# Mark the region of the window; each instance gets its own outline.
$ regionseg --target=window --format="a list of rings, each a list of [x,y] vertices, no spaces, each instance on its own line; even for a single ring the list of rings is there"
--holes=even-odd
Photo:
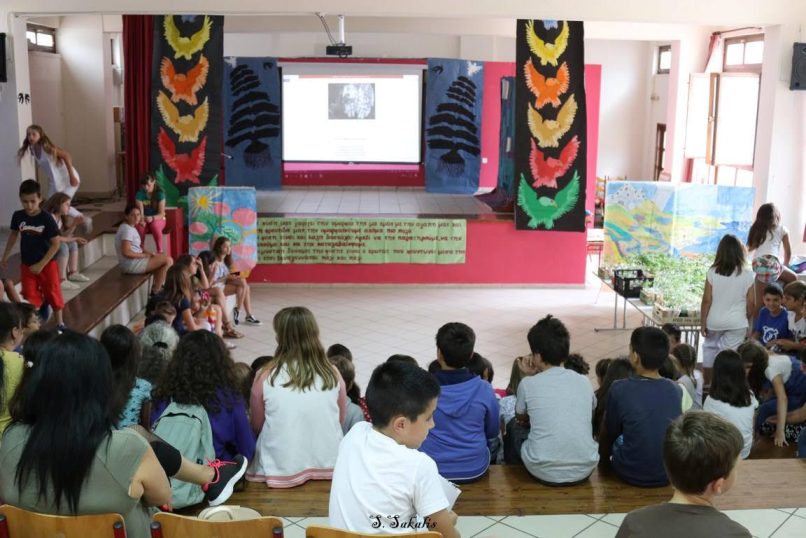
[[[658,181],[661,173],[664,168],[665,151],[666,141],[666,124],[658,123],[656,129],[655,157],[653,170],[654,172],[654,181]]]
[[[658,56],[656,74],[669,74],[670,72],[672,58],[672,54],[671,45],[666,45],[658,47]]]
[[[764,34],[756,34],[745,36],[725,39],[724,46],[724,52],[723,71],[728,72],[760,72],[763,58],[764,40]]]
[[[28,43],[28,50],[56,53],[56,44],[55,29],[28,23],[26,35]]]

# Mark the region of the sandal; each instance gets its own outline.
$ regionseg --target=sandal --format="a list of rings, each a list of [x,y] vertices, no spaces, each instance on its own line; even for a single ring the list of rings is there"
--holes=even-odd
[[[234,339],[243,338],[244,336],[243,334],[235,330],[232,326],[228,324],[223,329],[222,334],[224,338],[230,338]]]

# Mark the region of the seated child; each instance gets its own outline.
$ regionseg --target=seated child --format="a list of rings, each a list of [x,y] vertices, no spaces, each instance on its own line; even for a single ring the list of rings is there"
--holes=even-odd
[[[442,476],[453,481],[472,481],[484,475],[490,463],[491,456],[487,440],[496,438],[499,431],[499,407],[491,385],[467,369],[475,343],[475,334],[471,328],[461,323],[448,323],[440,328],[436,336],[437,360],[441,369],[433,374],[441,386],[441,394],[435,415],[435,427],[420,448],[435,460]]]
[[[345,436],[356,423],[364,421],[364,415],[362,409],[359,404],[360,398],[360,391],[355,383],[355,369],[353,363],[345,357],[340,355],[329,356],[330,362],[337,368],[345,384],[348,401],[346,405],[344,421],[342,423],[342,431]]]
[[[601,388],[609,366],[613,358],[603,358],[598,361],[595,366],[595,373],[597,380],[597,387]],[[598,394],[599,388],[595,391],[598,401]]]
[[[667,336],[669,338],[670,348],[674,348],[677,345],[681,343],[682,333],[681,329],[675,324],[670,323],[666,323],[661,326],[661,329]]]
[[[683,389],[673,381],[661,377],[658,371],[669,356],[669,342],[665,333],[656,327],[639,327],[632,332],[630,344],[630,359],[636,375],[613,383],[610,387],[604,421],[605,435],[600,432],[600,439],[607,444],[603,448],[605,456],[610,451],[612,468],[621,479],[630,484],[642,487],[665,486],[668,481],[663,465],[662,450],[664,435],[669,423],[682,413]]]
[[[803,310],[806,303],[806,283],[799,281],[793,281],[785,286],[783,292],[783,304],[787,311],[789,338],[779,338],[769,344],[779,347],[782,352],[794,355],[796,355],[802,350],[806,349],[806,319],[803,315]]]
[[[749,531],[716,509],[712,504],[715,497],[729,491],[735,482],[737,473],[736,466],[743,443],[741,434],[736,427],[716,415],[701,411],[691,411],[674,420],[668,427],[663,444],[663,461],[674,490],[673,495],[669,502],[632,511],[624,519],[616,536],[621,537],[673,538],[750,537]]]
[[[576,353],[570,353],[566,359],[563,363],[564,368],[571,370],[577,373],[582,375],[587,376],[590,370],[590,366],[580,354]]]
[[[764,289],[763,299],[764,303],[753,326],[752,338],[760,342],[769,349],[775,347],[774,341],[781,339],[790,339],[788,323],[787,309],[782,307],[783,293],[780,287],[775,284],[769,284]]]
[[[460,538],[455,526],[457,518],[445,493],[445,481],[440,477],[435,462],[427,455],[417,450],[434,425],[434,415],[440,388],[434,377],[425,370],[397,361],[389,361],[378,366],[372,374],[366,393],[366,400],[374,422],[360,422],[353,427],[342,441],[333,473],[329,504],[329,526],[361,533],[382,533],[395,534],[423,530],[440,532],[444,538]],[[416,518],[425,518],[424,523]]]
[[[692,346],[686,343],[682,343],[672,347],[671,353],[676,361],[680,375],[676,381],[685,388],[692,400],[694,409],[701,409],[703,401],[703,389],[704,381],[702,372],[696,369],[697,355],[697,350]]]
[[[562,366],[568,356],[571,336],[561,321],[548,315],[533,326],[527,335],[529,345],[540,372],[522,380],[518,388],[516,410],[517,415],[528,415],[530,426],[528,437],[520,448],[520,456],[528,472],[540,481],[554,485],[570,485],[587,479],[599,461],[598,447],[592,436],[592,418],[595,402],[592,385],[586,377]]]
[[[608,362],[608,367],[599,387],[595,392],[596,402],[596,406],[593,417],[593,436],[600,444],[600,455],[605,454],[609,454],[609,450],[605,451],[601,449],[606,446],[606,436],[600,434],[604,429],[604,417],[609,395],[609,390],[614,382],[634,375],[634,370],[631,361],[625,356],[609,359],[601,359]]]

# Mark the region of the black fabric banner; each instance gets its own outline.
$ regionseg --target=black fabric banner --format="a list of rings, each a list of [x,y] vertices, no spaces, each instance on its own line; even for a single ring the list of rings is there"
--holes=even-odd
[[[217,185],[221,168],[222,138],[222,115],[221,94],[223,67],[223,17],[202,15],[156,16],[154,28],[151,141],[151,169],[155,174],[159,185],[166,193],[166,205],[186,207],[186,196],[189,187]]]
[[[586,152],[587,148],[586,124],[587,120],[584,81],[584,31],[582,22],[542,20],[517,20],[517,40],[515,138],[515,182],[517,190],[515,213],[516,228],[526,230],[585,231]]]

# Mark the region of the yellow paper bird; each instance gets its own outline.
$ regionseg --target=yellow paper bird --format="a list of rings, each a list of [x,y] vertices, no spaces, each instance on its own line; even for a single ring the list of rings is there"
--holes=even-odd
[[[555,147],[559,147],[559,140],[568,132],[574,121],[577,110],[577,104],[573,93],[566,101],[560,109],[555,120],[544,120],[541,114],[529,102],[529,107],[527,120],[530,131],[533,137],[537,139],[539,148]]]
[[[558,60],[568,46],[569,28],[567,21],[562,21],[562,28],[560,32],[553,43],[547,43],[537,36],[534,30],[534,20],[529,20],[526,24],[526,39],[530,49],[539,59],[542,66],[550,64],[556,67],[558,64]]]
[[[204,101],[192,114],[180,116],[178,108],[174,105],[166,94],[160,91],[157,100],[158,107],[164,122],[171,130],[179,136],[179,142],[197,142],[201,131],[205,129],[208,120],[209,110],[209,106],[207,97]]]
[[[201,29],[188,38],[181,36],[179,30],[176,26],[174,20],[174,16],[169,15],[164,17],[164,35],[167,42],[175,52],[174,58],[185,58],[188,60],[192,60],[192,55],[201,50],[210,37],[210,33],[212,22],[206,14]]]

